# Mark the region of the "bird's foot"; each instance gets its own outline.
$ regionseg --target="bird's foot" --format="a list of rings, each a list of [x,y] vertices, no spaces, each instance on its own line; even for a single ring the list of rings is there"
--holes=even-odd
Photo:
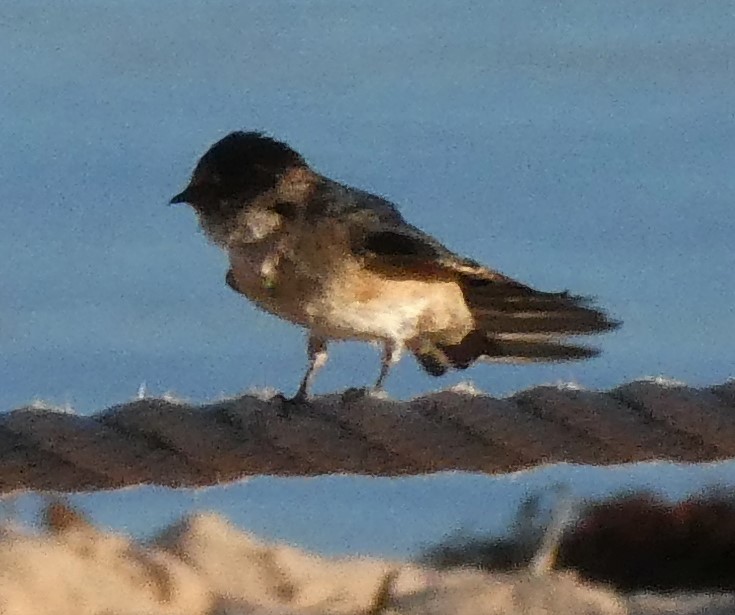
[[[388,396],[383,388],[373,387],[366,387],[358,388],[354,387],[346,390],[342,393],[342,403],[351,403],[365,398],[380,399],[386,399]]]
[[[286,419],[290,418],[311,408],[311,397],[302,393],[297,393],[294,397],[288,398],[279,392],[271,399],[277,406],[276,412],[277,416]]]

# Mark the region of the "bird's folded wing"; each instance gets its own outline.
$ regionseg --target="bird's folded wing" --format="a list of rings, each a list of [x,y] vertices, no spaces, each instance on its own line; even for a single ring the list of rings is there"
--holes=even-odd
[[[567,292],[541,292],[470,259],[456,255],[432,237],[406,223],[385,225],[373,219],[366,224],[354,227],[352,247],[355,254],[362,258],[366,267],[385,276],[400,279],[423,279],[441,281],[454,281],[459,284],[478,324],[484,329],[498,333],[540,336],[597,333],[615,328],[620,324],[610,320],[605,313],[593,306],[591,298],[573,295]]]
[[[351,237],[351,246],[354,254],[363,259],[365,266],[388,277],[405,278],[429,278],[439,280],[456,280],[461,277],[476,281],[478,285],[493,283],[506,287],[514,293],[532,291],[530,288],[498,272],[483,266],[477,262],[460,256],[452,252],[436,239],[402,220],[391,219],[386,221],[383,217],[363,212],[352,216],[350,221]]]

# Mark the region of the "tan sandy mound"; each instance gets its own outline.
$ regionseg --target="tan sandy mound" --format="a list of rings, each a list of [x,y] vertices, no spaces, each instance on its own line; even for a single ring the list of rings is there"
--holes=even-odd
[[[103,533],[85,525],[52,535],[38,536],[14,532],[5,533],[0,542],[0,613],[7,615],[108,613],[118,615],[136,614],[197,615],[211,611],[213,599],[206,584],[194,570],[176,557],[160,550],[145,549],[121,536]]]
[[[193,516],[165,531],[155,542],[158,547],[176,555],[191,566],[217,595],[261,606],[287,605],[312,613],[353,613],[369,609],[387,575],[395,578],[390,585],[402,592],[422,587],[424,572],[417,567],[365,558],[333,559],[315,556],[288,546],[262,542],[235,528],[220,517],[211,514]]]
[[[287,615],[355,614],[360,615],[439,615],[530,614],[599,615],[670,613],[735,613],[731,596],[667,598],[643,597],[630,601],[604,589],[584,585],[571,575],[490,574],[474,571],[441,572],[408,564],[364,558],[327,558],[311,555],[289,546],[261,542],[214,515],[196,515],[172,526],[148,544],[140,544],[122,536],[97,530],[73,512],[58,506],[47,515],[48,532],[39,536],[26,530],[6,529],[0,533],[0,612],[4,615]]]

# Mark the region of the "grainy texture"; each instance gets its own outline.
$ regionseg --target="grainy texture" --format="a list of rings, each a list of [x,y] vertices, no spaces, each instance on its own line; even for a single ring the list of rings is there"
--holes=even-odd
[[[281,402],[248,396],[197,407],[160,399],[142,399],[87,416],[28,407],[0,415],[0,493],[29,489],[60,492],[111,489],[133,485],[202,486],[231,481],[250,475],[313,475],[338,472],[377,475],[404,475],[450,470],[496,473],[513,471],[548,463],[565,462],[602,465],[649,460],[705,462],[735,458],[735,381],[700,389],[659,381],[637,381],[603,393],[541,386],[501,399],[458,390],[440,392],[406,401],[364,398],[347,401],[340,395],[323,396],[285,416]]]
[[[489,574],[474,570],[439,571],[409,563],[365,558],[328,558],[310,554],[284,544],[262,542],[212,514],[193,516],[171,526],[150,542],[142,543],[96,529],[75,511],[56,505],[46,512],[46,532],[40,534],[10,527],[0,527],[0,612],[6,615],[142,615],[412,615],[722,615],[733,612],[735,602],[731,594],[622,595],[602,586],[584,583],[570,573],[531,574],[527,571]]]

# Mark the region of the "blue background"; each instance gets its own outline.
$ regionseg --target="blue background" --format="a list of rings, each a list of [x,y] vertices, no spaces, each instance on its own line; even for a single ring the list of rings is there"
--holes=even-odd
[[[86,413],[132,398],[142,385],[153,395],[171,392],[195,403],[266,386],[293,393],[305,363],[303,332],[259,311],[224,286],[225,257],[204,239],[189,208],[165,206],[186,181],[195,161],[212,142],[234,129],[260,129],[291,143],[322,173],[395,200],[409,220],[443,240],[449,247],[546,290],[565,289],[594,296],[625,324],[621,331],[599,338],[604,355],[587,363],[524,367],[480,365],[461,375],[434,380],[405,358],[387,382],[390,394],[401,399],[470,378],[480,389],[500,396],[535,384],[572,381],[591,388],[607,388],[636,377],[663,374],[697,386],[720,382],[733,375],[735,190],[735,20],[731,3],[678,1],[560,2],[382,1],[378,2],[180,1],[5,0],[0,18],[0,201],[0,409],[9,410],[39,399]],[[193,494],[143,490],[80,498],[102,523],[144,534],[186,509],[215,507],[250,529],[323,550],[405,553],[455,526],[475,526],[480,518],[499,527],[534,479],[525,475],[500,478],[449,476],[393,481],[337,477],[307,480],[258,479],[239,486]],[[317,392],[362,385],[376,377],[379,354],[369,346],[338,344],[317,383]],[[676,479],[693,471],[655,466],[620,471]],[[554,477],[590,471],[560,468]],[[357,537],[366,522],[374,525],[362,541]],[[38,503],[28,497],[19,506],[30,509]]]

